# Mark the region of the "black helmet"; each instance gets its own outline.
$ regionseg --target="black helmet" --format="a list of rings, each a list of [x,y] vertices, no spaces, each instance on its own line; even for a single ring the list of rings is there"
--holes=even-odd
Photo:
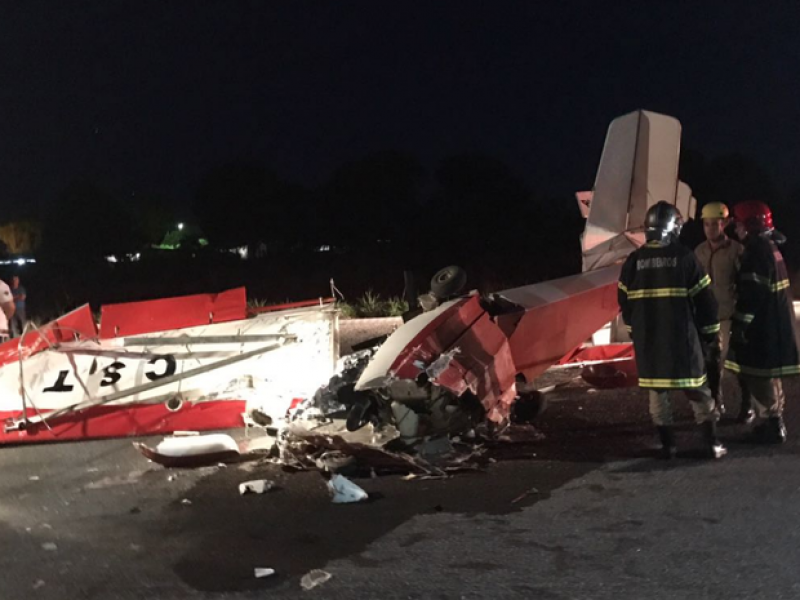
[[[649,208],[646,214],[644,223],[646,238],[649,241],[656,241],[668,243],[677,240],[683,225],[683,219],[678,209],[673,205],[665,201],[661,201]]]

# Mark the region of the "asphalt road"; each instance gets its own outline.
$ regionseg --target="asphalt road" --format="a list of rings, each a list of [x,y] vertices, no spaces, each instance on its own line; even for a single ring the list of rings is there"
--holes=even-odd
[[[367,598],[721,598],[800,598],[800,407],[794,406],[798,383],[788,383],[790,442],[779,448],[758,448],[743,442],[744,429],[732,424],[721,428],[731,454],[714,463],[695,459],[698,442],[684,399],[675,404],[682,421],[680,459],[666,464],[649,456],[653,442],[644,395],[638,390],[594,391],[572,386],[556,393],[542,423],[545,440],[503,446],[494,453],[498,460],[483,472],[459,475],[444,481],[405,481],[396,475],[356,481],[372,495],[370,503],[333,506],[318,473],[287,473],[272,465],[242,465],[196,470],[167,470],[147,462],[124,440],[0,448],[0,600],[55,599]],[[237,484],[253,477],[274,479],[279,488],[261,496],[239,496]],[[299,578],[312,569],[325,569],[333,578],[311,591],[302,591]],[[253,568],[275,568],[275,577],[255,579]]]

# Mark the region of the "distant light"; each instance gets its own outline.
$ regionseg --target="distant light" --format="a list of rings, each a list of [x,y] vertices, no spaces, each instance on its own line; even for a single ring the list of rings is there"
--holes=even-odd
[[[322,245],[318,247],[316,251],[319,252],[328,252],[331,250],[331,246],[326,244],[327,245]]]
[[[108,255],[107,257],[106,255],[106,260],[110,263],[117,263],[118,261],[116,256],[112,255]]]
[[[179,223],[178,222],[177,227],[179,231],[183,230],[184,226],[184,223]]]

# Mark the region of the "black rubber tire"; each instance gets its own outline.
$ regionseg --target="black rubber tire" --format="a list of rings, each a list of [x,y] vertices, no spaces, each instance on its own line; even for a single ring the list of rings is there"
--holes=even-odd
[[[431,278],[431,292],[439,299],[446,299],[456,295],[463,291],[467,282],[467,276],[465,270],[455,265],[451,265],[440,270]]]
[[[534,423],[539,420],[547,408],[547,399],[545,395],[537,391],[532,391],[520,395],[512,407],[511,420],[514,424]]]
[[[351,432],[357,431],[370,422],[372,417],[377,409],[372,399],[363,396],[356,399],[349,411],[346,421],[346,429]]]

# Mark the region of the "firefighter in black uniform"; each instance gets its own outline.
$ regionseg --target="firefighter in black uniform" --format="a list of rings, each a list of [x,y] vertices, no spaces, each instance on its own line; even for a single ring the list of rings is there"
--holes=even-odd
[[[737,302],[732,321],[730,350],[725,364],[726,368],[741,375],[747,382],[754,400],[757,419],[753,431],[755,440],[764,443],[783,443],[786,438],[786,429],[782,417],[785,398],[781,382],[782,377],[800,374],[800,365],[794,327],[795,319],[787,272],[782,256],[774,241],[783,237],[774,230],[771,211],[767,205],[756,200],[737,204],[734,209],[737,232],[745,247],[737,282]]]
[[[651,207],[645,217],[646,244],[631,254],[623,265],[618,286],[618,297],[623,319],[633,338],[640,387],[648,389],[650,413],[659,435],[664,459],[675,457],[676,449],[672,427],[673,417],[670,399],[670,390],[683,390],[691,402],[696,422],[701,426],[707,456],[720,459],[727,451],[717,438],[716,425],[719,415],[707,383],[706,364],[719,356],[718,333],[720,329],[717,304],[710,286],[711,282],[693,252],[677,241],[684,220],[673,205],[662,201]]]

